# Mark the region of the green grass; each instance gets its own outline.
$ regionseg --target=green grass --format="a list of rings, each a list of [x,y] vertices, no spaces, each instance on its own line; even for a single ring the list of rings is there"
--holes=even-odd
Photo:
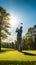
[[[26,55],[20,52],[19,52],[16,50],[8,48],[2,48],[2,52],[0,54],[0,65],[36,65],[36,56]],[[31,53],[36,54],[36,51],[30,51],[32,50],[29,51],[25,50],[27,51],[23,50],[23,52]]]
[[[23,50],[23,52],[28,52],[29,53],[36,54],[36,50]]]
[[[1,52],[0,55],[0,61],[36,61],[36,56],[26,55],[22,53],[17,51],[18,50],[10,49],[2,49],[6,51]],[[25,50],[22,52],[26,52],[36,54],[36,51],[25,51]]]

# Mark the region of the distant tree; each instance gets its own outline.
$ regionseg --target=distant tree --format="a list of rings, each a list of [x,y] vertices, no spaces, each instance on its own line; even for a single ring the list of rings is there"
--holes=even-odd
[[[7,13],[7,12],[4,8],[0,7],[0,52],[1,50],[1,40],[7,38],[7,36],[10,35],[10,33],[8,29],[9,27],[10,29],[9,18],[9,13]],[[8,35],[7,35],[7,34],[8,34]]]
[[[32,37],[29,37],[27,40],[28,49],[31,49],[32,48],[31,44],[32,46],[33,41]]]
[[[17,41],[15,40],[14,48],[17,50],[18,49],[17,45]]]
[[[32,46],[33,44],[33,49],[36,50],[36,25],[34,25],[33,30],[33,34],[34,38],[33,42]]]
[[[28,37],[30,38],[23,38],[23,42],[24,46],[23,45],[24,49],[29,49],[27,50],[32,49],[33,40],[32,37]]]
[[[27,38],[23,38],[22,41],[23,49],[26,49],[24,50],[28,49]]]
[[[36,49],[36,34],[35,36],[35,51]]]
[[[34,40],[32,44],[32,49],[35,50],[36,50],[36,34]]]
[[[14,42],[12,42],[12,47],[14,50]]]

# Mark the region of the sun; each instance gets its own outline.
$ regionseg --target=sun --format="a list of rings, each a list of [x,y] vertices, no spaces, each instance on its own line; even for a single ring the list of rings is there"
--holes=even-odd
[[[17,17],[15,15],[11,15],[10,18],[10,23],[12,27],[15,27],[17,23]]]

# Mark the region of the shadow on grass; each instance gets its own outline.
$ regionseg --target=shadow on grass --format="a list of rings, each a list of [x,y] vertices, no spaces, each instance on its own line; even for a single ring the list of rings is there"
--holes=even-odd
[[[32,56],[36,56],[36,54],[26,52],[22,52],[23,54]]]
[[[0,65],[36,65],[36,61],[0,61]]]
[[[1,50],[0,54],[1,53],[6,52],[8,50]]]

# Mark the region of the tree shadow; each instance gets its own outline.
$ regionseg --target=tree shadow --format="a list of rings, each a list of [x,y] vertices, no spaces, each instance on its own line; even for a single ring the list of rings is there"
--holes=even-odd
[[[22,52],[23,54],[32,56],[36,56],[36,54],[26,52]]]
[[[8,50],[1,50],[0,54],[1,53],[3,53],[7,51]]]

